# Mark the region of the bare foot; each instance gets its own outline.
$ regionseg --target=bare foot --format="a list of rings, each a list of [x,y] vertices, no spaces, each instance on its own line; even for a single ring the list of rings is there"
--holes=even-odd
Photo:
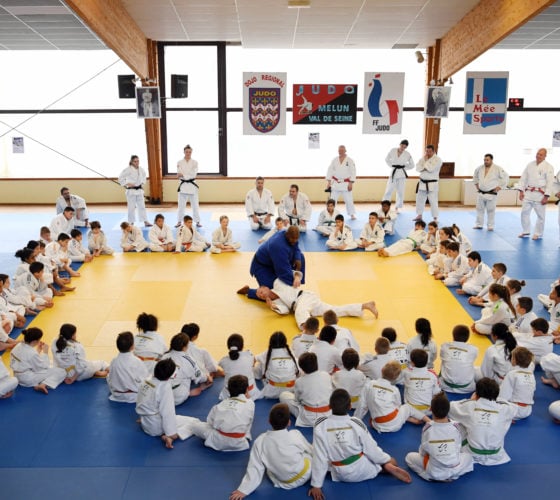
[[[549,385],[556,389],[559,389],[560,387],[560,386],[557,381],[553,378],[548,379],[543,376],[541,376],[541,382],[546,385]]]
[[[246,295],[247,295],[250,289],[251,288],[247,285],[245,285],[236,292],[237,294]]]
[[[108,370],[100,370],[96,372],[95,371],[94,378],[106,378],[109,372]]]
[[[79,272],[74,271],[70,271],[69,273],[71,277],[79,277],[81,276]]]
[[[386,463],[388,464],[384,464],[383,469],[388,473],[392,475],[401,481],[407,483],[411,483],[412,481],[410,474],[405,470],[391,463]]]
[[[34,390],[39,392],[43,392],[43,393],[48,395],[48,390],[46,385],[44,384],[39,384],[35,386],[34,385]]]
[[[52,308],[54,305],[54,303],[50,302],[48,303],[47,303],[43,306],[47,308]]]
[[[466,294],[464,290],[460,288],[458,289],[457,289],[456,293],[460,295],[464,295]]]
[[[74,291],[76,287],[63,286],[61,289],[63,292],[67,292]]]
[[[26,308],[25,310],[25,314],[30,316],[34,316],[37,315],[37,311],[34,310],[30,308]]]
[[[173,440],[170,436],[164,435],[162,435],[161,438],[164,445],[167,449],[173,449]]]
[[[1,396],[0,395],[0,399],[5,399],[11,397],[14,393],[14,391],[10,391],[5,394]]]
[[[362,309],[365,309],[370,310],[377,320],[379,314],[374,301],[369,301],[371,302],[367,302],[362,305]]]
[[[385,249],[379,249],[378,251],[378,255],[382,257],[388,257],[388,254]]]
[[[61,278],[60,281],[64,284],[68,284],[72,281],[68,278]]]
[[[69,385],[70,384],[74,383],[77,379],[78,375],[76,372],[72,377],[68,377],[64,379],[64,383]]]

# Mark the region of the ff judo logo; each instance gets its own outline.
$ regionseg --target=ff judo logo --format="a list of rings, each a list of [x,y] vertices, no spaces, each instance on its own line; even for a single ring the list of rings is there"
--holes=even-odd
[[[364,106],[363,123],[363,133],[376,134],[400,134],[402,126],[402,106],[404,87],[404,73],[379,73],[365,73],[365,80]]]
[[[487,72],[481,73],[469,72],[467,75],[463,134],[505,134],[508,80],[509,72]]]
[[[250,123],[258,132],[267,133],[271,131],[278,125],[280,116],[281,93],[279,88],[254,88],[249,88],[249,101],[250,105],[248,110]]]

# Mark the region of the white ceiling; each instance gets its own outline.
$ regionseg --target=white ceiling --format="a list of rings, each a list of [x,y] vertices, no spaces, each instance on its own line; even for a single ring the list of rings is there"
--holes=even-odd
[[[223,41],[240,44],[248,48],[424,48],[433,44],[437,38],[442,38],[479,0],[311,0],[311,9],[288,9],[288,0],[120,0],[148,38],[160,41]],[[103,44],[72,12],[61,0],[0,0],[0,50],[63,49],[104,49]],[[497,47],[518,49],[541,48],[560,49],[560,0],[501,42]]]

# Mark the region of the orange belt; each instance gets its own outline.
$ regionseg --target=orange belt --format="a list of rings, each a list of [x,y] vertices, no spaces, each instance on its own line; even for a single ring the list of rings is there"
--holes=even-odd
[[[527,404],[519,402],[517,402],[513,403],[521,407],[527,407],[531,405]]]
[[[395,409],[394,411],[386,415],[378,417],[375,417],[374,420],[377,423],[386,423],[392,421],[398,414],[398,409]]]
[[[221,435],[232,438],[244,438],[246,434],[242,433],[230,433],[224,432],[218,429],[218,431]]]
[[[331,409],[329,405],[319,407],[315,407],[304,405],[303,404],[304,409],[311,412],[317,413],[321,413],[329,411]]]
[[[160,359],[153,357],[145,357],[137,355],[138,358],[143,361],[157,361]]]
[[[426,454],[423,458],[423,466],[424,470],[426,470],[429,460],[429,454]]]
[[[248,386],[247,390],[250,391],[254,390],[255,387],[253,383],[252,385]]]
[[[344,466],[349,465],[355,462],[361,458],[364,454],[362,451],[361,453],[352,456],[345,459],[341,461],[332,461],[331,464],[335,466]]]
[[[268,384],[275,387],[294,387],[295,385],[295,380],[293,380],[286,382],[277,382],[270,380],[268,380]]]

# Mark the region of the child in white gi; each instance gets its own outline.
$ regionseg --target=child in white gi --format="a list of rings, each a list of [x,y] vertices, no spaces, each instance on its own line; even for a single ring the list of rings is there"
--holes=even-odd
[[[462,233],[460,229],[456,224],[452,224],[451,228],[453,232],[455,241],[457,241],[460,245],[461,253],[466,256],[472,251],[472,245],[469,239]]]
[[[410,367],[403,372],[404,380],[404,401],[425,414],[428,414],[430,409],[430,403],[433,396],[441,391],[437,375],[431,370],[427,369],[428,353],[421,349],[413,349],[410,354]]]
[[[200,369],[207,374],[211,374],[213,378],[218,377],[223,377],[224,373],[223,371],[207,350],[202,348],[195,344],[200,334],[200,328],[198,324],[194,323],[183,324],[181,329],[181,333],[185,333],[189,338],[189,342],[187,352],[188,355],[195,360]]]
[[[326,203],[326,209],[320,212],[318,219],[318,224],[315,228],[315,232],[316,231],[323,236],[330,236],[334,229],[336,216],[339,215],[339,211],[335,209],[336,203],[334,199],[328,199]]]
[[[397,361],[403,370],[407,368],[409,359],[408,354],[408,346],[404,343],[397,340],[397,333],[395,329],[391,327],[386,327],[381,331],[381,336],[388,339],[390,343],[390,345],[388,353],[391,359]]]
[[[59,337],[53,341],[52,348],[53,358],[55,366],[64,369],[66,373],[65,383],[70,384],[76,381],[81,381],[89,379],[93,377],[103,378],[107,377],[109,365],[103,360],[87,361],[84,347],[77,340],[77,329],[75,325],[69,324],[63,324],[60,328]]]
[[[377,432],[398,432],[407,421],[419,425],[422,421],[429,422],[429,418],[421,411],[408,404],[403,405],[400,392],[395,384],[401,373],[401,368],[398,362],[393,360],[388,362],[382,369],[380,378],[366,381],[355,412],[354,417],[361,419],[369,412],[370,416],[370,424]]]
[[[90,230],[87,235],[88,241],[88,247],[93,256],[96,257],[100,255],[112,255],[115,251],[108,244],[106,234],[101,230],[101,225],[99,221],[92,221],[90,224]]]
[[[153,314],[141,313],[137,318],[136,325],[139,331],[135,338],[134,344],[135,344],[134,354],[145,363],[149,372],[152,373],[154,366],[161,358],[166,349],[166,345],[162,336],[157,332],[158,326],[158,319]]]
[[[359,369],[361,371],[371,380],[375,380],[381,377],[382,368],[390,361],[393,359],[389,354],[390,346],[389,340],[384,337],[378,337],[375,342],[374,349],[376,354],[365,353],[362,357]]]
[[[83,246],[82,241],[83,237],[81,231],[77,229],[73,229],[70,234],[71,239],[68,245],[68,254],[72,262],[90,262],[93,260],[93,256],[89,250]]]
[[[335,388],[344,389],[350,394],[351,398],[352,408],[356,408],[358,404],[363,387],[367,379],[363,372],[357,369],[361,360],[358,352],[352,348],[346,348],[342,354],[342,360],[343,368],[332,374],[332,383]]]
[[[407,454],[405,460],[408,466],[421,477],[428,481],[441,481],[450,482],[473,470],[473,460],[471,454],[461,451],[463,437],[461,425],[448,419],[450,404],[445,393],[439,393],[432,398],[431,406],[433,421],[426,424],[423,428],[421,442],[418,452],[411,452]]]
[[[472,398],[459,401],[452,402],[449,414],[450,418],[462,424],[466,431],[466,440],[465,451],[469,451],[473,457],[474,462],[487,466],[503,464],[509,462],[510,458],[504,447],[505,437],[517,412],[515,405],[501,401],[496,401],[499,394],[499,387],[497,381],[484,377],[476,383],[476,391]]]
[[[176,370],[171,380],[174,400],[176,406],[181,404],[186,401],[189,397],[200,395],[202,391],[206,389],[212,385],[213,381],[212,377],[203,373],[196,363],[186,352],[189,342],[189,337],[183,333],[179,333],[172,337],[170,344],[170,349],[163,355],[162,359],[170,358],[176,363]],[[192,388],[192,384],[197,385]]]
[[[482,262],[481,255],[477,252],[474,251],[467,254],[468,264],[471,269],[468,274],[463,277],[460,281],[461,288],[457,292],[458,294],[477,295],[481,290],[492,282],[492,276],[491,269],[486,264]]]
[[[534,402],[534,395],[536,388],[536,383],[534,373],[533,354],[527,348],[518,346],[512,351],[512,369],[508,372],[500,386],[499,398],[497,399],[510,402],[517,406],[517,412],[515,416],[515,420],[526,418],[531,415]]]
[[[319,322],[317,318],[313,317],[309,317],[304,323],[302,333],[294,337],[292,341],[292,348],[295,358],[298,360],[302,353],[308,352],[316,340],[316,335],[319,330]]]
[[[451,264],[452,260],[448,257],[448,247],[451,242],[448,240],[439,242],[437,250],[432,254],[429,257],[426,261],[428,268],[428,274],[434,276],[434,279],[442,279],[443,275],[451,270]]]
[[[333,411],[333,415],[320,419],[314,427],[313,438],[314,456],[313,454],[311,488],[308,494],[315,500],[323,500],[324,496],[321,490],[327,471],[330,471],[333,481],[358,482],[375,478],[382,470],[407,483],[411,482],[410,474],[398,466],[396,460],[381,449],[377,444],[361,420],[348,415],[351,406],[350,395],[343,389],[336,389],[330,398],[330,405]]]
[[[130,332],[123,332],[117,335],[116,344],[119,354],[111,361],[107,378],[107,382],[110,392],[109,399],[112,401],[126,403],[135,403],[137,398],[138,388],[141,382],[150,376],[149,372],[144,362],[143,362],[133,354],[134,346],[134,335]]]
[[[394,225],[398,216],[397,212],[391,209],[391,201],[387,200],[383,200],[381,203],[381,210],[377,210],[379,220],[385,232],[385,234],[392,235],[394,234]]]
[[[510,330],[516,338],[527,337],[532,336],[532,329],[530,325],[533,320],[537,319],[537,315],[532,311],[533,305],[533,300],[529,297],[519,297],[515,308],[517,315],[516,323],[511,323]]]
[[[420,247],[420,250],[423,254],[428,256],[436,252],[439,244],[439,239],[438,222],[434,220],[428,223],[427,228],[426,238],[424,242]]]
[[[229,219],[225,214],[219,217],[220,224],[220,228],[216,229],[212,234],[212,244],[210,251],[215,254],[226,252],[234,252],[240,249],[241,244],[233,241],[232,230],[228,228]]]
[[[252,353],[248,350],[244,350],[244,338],[239,334],[232,334],[227,338],[228,355],[222,358],[218,364],[223,370],[225,378],[224,382],[224,386],[219,396],[220,401],[230,397],[227,387],[230,377],[234,375],[242,375],[246,377],[248,381],[248,387],[246,392],[253,401],[262,398],[261,392],[256,385],[253,372],[253,367],[255,363],[255,359]]]
[[[44,265],[40,262],[32,262],[29,266],[29,270],[22,273],[15,279],[16,293],[23,293],[28,292],[34,305],[34,309],[41,310],[45,308],[53,307],[52,292],[43,279]],[[19,290],[23,287],[23,291]]]
[[[11,354],[10,366],[20,385],[24,387],[32,387],[37,391],[48,394],[48,389],[56,389],[63,381],[66,377],[66,370],[59,368],[52,368],[48,354],[49,346],[42,342],[43,332],[38,328],[29,328],[22,331],[24,342],[18,344],[12,349]]]
[[[59,271],[65,271],[72,277],[79,277],[80,273],[73,270],[70,266],[72,261],[68,251],[68,247],[71,239],[69,235],[65,233],[60,233],[57,238],[57,241],[49,243],[45,248],[45,253],[46,257],[54,261]]]
[[[457,242],[452,241],[447,243],[448,268],[443,269],[434,274],[434,279],[441,279],[446,287],[452,287],[459,286],[462,279],[469,273],[469,265],[466,257],[460,253],[459,246]]]
[[[326,243],[327,248],[330,250],[355,250],[358,246],[353,236],[351,228],[344,224],[344,217],[342,214],[338,214],[335,218],[335,226]]]
[[[262,397],[270,399],[277,399],[282,391],[293,390],[299,371],[296,360],[288,345],[286,336],[283,332],[277,331],[270,336],[268,350],[256,356],[256,363],[253,369],[256,379],[263,379]]]
[[[337,332],[336,339],[334,345],[339,351],[341,353],[347,348],[352,348],[359,352],[360,348],[351,331],[347,328],[341,327],[338,323],[338,316],[334,310],[330,309],[323,313],[323,321],[325,326],[331,326],[335,328]]]
[[[316,353],[308,352],[301,355],[298,359],[299,368],[303,371],[303,375],[296,380],[294,392],[283,391],[279,397],[280,402],[286,403],[290,409],[290,413],[296,417],[296,426],[308,427],[312,427],[319,418],[330,415],[329,398],[332,391],[332,381],[330,376],[327,372],[319,371]]]
[[[435,360],[437,359],[437,353],[438,349],[437,345],[433,339],[431,324],[429,320],[425,318],[418,318],[415,322],[415,330],[417,335],[408,342],[408,353],[415,349],[422,349],[428,354],[427,369],[433,369]]]
[[[311,347],[309,351],[315,353],[317,357],[319,370],[331,374],[336,370],[343,367],[340,352],[334,345],[337,333],[333,326],[324,326],[321,330],[318,338]]]
[[[172,359],[166,359],[160,361],[154,366],[154,376],[146,379],[139,386],[136,404],[136,413],[138,414],[141,427],[146,434],[160,437],[166,448],[172,449],[174,440],[179,439],[184,440],[190,436],[190,423],[192,419],[188,417],[176,415],[170,378],[174,374],[176,367]]]
[[[366,251],[376,251],[385,246],[384,239],[385,235],[385,231],[380,223],[376,212],[370,212],[368,223],[366,223],[360,235],[359,241],[357,242],[358,248],[362,248]]]
[[[469,339],[470,333],[469,328],[465,325],[456,325],[452,330],[453,341],[442,344],[440,350],[441,364],[441,368],[439,380],[443,390],[447,392],[464,394],[473,392],[475,388],[475,373],[474,362],[478,356],[479,351],[477,347],[467,343]]]
[[[508,326],[502,323],[497,323],[491,327],[491,339],[493,344],[486,349],[481,366],[475,369],[475,376],[477,381],[484,377],[491,378],[500,384],[512,367],[511,362],[511,353],[517,346],[516,340],[508,329]]]
[[[382,248],[378,250],[378,255],[384,257],[391,257],[411,252],[418,250],[420,245],[425,241],[426,235],[425,229],[426,225],[425,221],[420,220],[415,222],[414,229],[409,233],[407,237],[398,241],[386,248]]]
[[[183,221],[183,223],[177,232],[177,237],[175,253],[186,252],[202,252],[209,248],[210,245],[193,225],[193,220],[191,216],[185,215]]]
[[[488,294],[491,284],[496,283],[505,286],[510,279],[505,273],[507,272],[507,266],[502,263],[496,263],[492,265],[491,273],[492,277],[492,281],[488,284],[475,296],[469,297],[468,302],[469,304],[483,307],[488,304],[489,298]]]
[[[541,367],[546,375],[540,377],[543,384],[549,385],[556,389],[560,389],[560,355],[554,353],[550,353],[543,356],[540,361]]]
[[[510,294],[510,299],[512,303],[515,307],[520,296],[521,296],[521,292],[522,288],[526,285],[526,281],[522,280],[511,279],[507,281],[506,286]]]
[[[262,481],[265,471],[274,486],[286,490],[296,488],[304,484],[310,479],[313,448],[299,430],[287,431],[290,424],[290,413],[287,404],[278,403],[271,408],[269,415],[269,422],[272,429],[258,436],[253,443],[246,472],[237,490],[231,493],[229,500],[241,500],[254,491]]]
[[[122,231],[120,247],[121,246],[123,252],[142,252],[148,249],[154,251],[158,251],[159,247],[148,242],[144,237],[141,229],[127,222],[122,222],[120,226]]]
[[[264,242],[269,240],[276,233],[285,229],[283,220],[280,216],[275,219],[275,226],[273,227],[262,236],[258,241],[259,244],[262,244]]]
[[[15,389],[17,388],[18,382],[17,378],[10,375],[4,363],[0,359],[0,399],[5,399],[11,397],[13,394]]]
[[[152,251],[159,252],[172,252],[175,248],[175,243],[171,227],[165,224],[163,214],[157,213],[154,219],[154,225],[150,228],[148,236]]]
[[[511,302],[508,289],[504,286],[496,284],[491,284],[489,291],[489,295],[490,303],[482,311],[480,319],[471,326],[471,332],[487,335],[491,332],[492,325],[499,323],[504,323],[509,327],[516,317],[516,312]]]
[[[202,422],[197,419],[191,424],[192,433],[196,436],[205,440],[204,445],[219,451],[240,451],[248,449],[251,438],[250,432],[254,416],[255,404],[248,396],[248,378],[242,375],[234,375],[228,381],[227,387],[230,397],[215,405],[209,412],[206,422]]]
[[[560,285],[556,285],[552,290],[549,297],[552,302],[552,306],[549,310],[550,314],[550,324],[549,322],[550,331],[554,337],[554,343],[556,344],[560,343]]]
[[[553,336],[549,334],[549,323],[543,318],[537,318],[531,322],[532,334],[531,336],[520,336],[516,337],[518,346],[526,347],[534,356],[535,363],[540,363],[540,358],[552,352],[553,352]]]

